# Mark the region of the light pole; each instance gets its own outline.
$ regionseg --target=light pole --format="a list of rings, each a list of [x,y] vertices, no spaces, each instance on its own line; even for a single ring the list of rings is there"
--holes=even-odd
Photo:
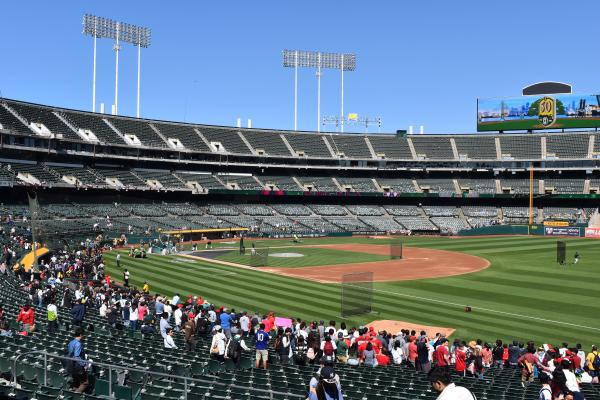
[[[320,132],[321,121],[320,100],[320,86],[322,73],[322,69],[339,69],[341,73],[341,119],[343,119],[344,101],[344,71],[354,71],[356,68],[356,55],[351,53],[328,53],[312,51],[283,50],[283,67],[290,67],[295,69],[294,78],[294,130],[297,130],[297,84],[298,82],[297,71],[299,67],[312,68],[316,68],[317,86],[317,131]]]
[[[83,34],[94,37],[93,95],[93,110],[95,113],[96,93],[96,38],[107,38],[116,40],[113,46],[115,53],[115,114],[118,113],[118,78],[119,60],[120,42],[130,43],[138,47],[137,90],[136,117],[140,118],[140,94],[141,72],[141,47],[146,48],[150,47],[151,32],[150,28],[138,26],[88,14],[83,16]]]

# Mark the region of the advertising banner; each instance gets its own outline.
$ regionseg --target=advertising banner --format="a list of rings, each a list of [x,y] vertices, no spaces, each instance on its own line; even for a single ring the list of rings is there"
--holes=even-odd
[[[588,238],[593,238],[600,239],[600,228],[585,228],[585,237]]]
[[[580,229],[577,227],[550,227],[546,226],[544,230],[544,234],[547,236],[580,236]]]
[[[561,227],[567,227],[569,226],[569,222],[567,221],[544,221],[543,224],[544,226]]]
[[[600,95],[555,94],[557,95],[546,95],[528,96],[513,98],[478,99],[477,131],[500,131],[523,130],[592,128],[600,127]]]

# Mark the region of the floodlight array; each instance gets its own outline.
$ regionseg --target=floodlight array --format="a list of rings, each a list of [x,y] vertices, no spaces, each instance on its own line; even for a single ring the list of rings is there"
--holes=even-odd
[[[356,55],[352,53],[332,53],[309,51],[283,50],[283,67],[297,67],[325,68],[332,69],[342,69],[345,71],[354,71],[356,68]]]
[[[138,26],[109,19],[88,14],[85,14],[83,18],[83,33],[93,37],[115,39],[116,41],[118,35],[119,41],[130,43],[145,48],[149,48],[151,39],[151,32],[150,28]]]

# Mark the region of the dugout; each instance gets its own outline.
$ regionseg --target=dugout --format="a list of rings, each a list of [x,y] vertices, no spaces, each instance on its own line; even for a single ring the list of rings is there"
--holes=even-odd
[[[221,228],[201,229],[179,230],[167,230],[161,231],[161,234],[176,237],[180,239],[183,238],[183,242],[194,241],[199,241],[205,238],[214,240],[219,239],[230,238],[236,235],[238,236],[242,233],[249,231],[249,228],[234,227],[230,228]]]

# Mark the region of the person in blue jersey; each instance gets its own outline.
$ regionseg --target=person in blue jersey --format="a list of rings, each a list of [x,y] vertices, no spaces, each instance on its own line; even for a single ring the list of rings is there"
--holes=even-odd
[[[267,369],[268,363],[268,347],[270,338],[269,334],[264,331],[265,327],[264,323],[260,323],[259,329],[255,335],[256,349],[256,362],[255,367],[259,369],[260,361],[262,360],[263,369]]]

